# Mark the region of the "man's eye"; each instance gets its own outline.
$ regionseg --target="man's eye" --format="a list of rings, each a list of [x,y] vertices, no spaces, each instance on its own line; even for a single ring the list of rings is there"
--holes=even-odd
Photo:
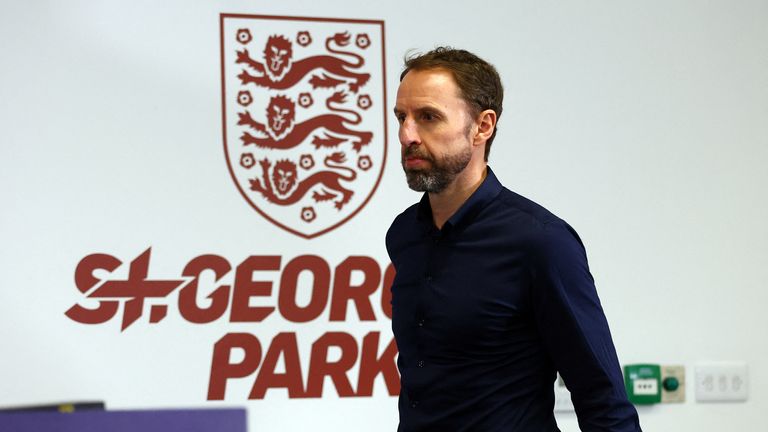
[[[396,115],[397,120],[401,125],[404,122],[405,118],[405,116],[403,115],[397,114],[399,115]]]
[[[421,115],[422,119],[426,121],[432,121],[436,119],[436,117],[431,113],[426,112]]]

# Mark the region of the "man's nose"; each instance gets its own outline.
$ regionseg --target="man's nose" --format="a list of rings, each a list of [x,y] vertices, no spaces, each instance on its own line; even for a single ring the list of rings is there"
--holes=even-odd
[[[416,126],[414,122],[409,119],[405,119],[401,124],[399,130],[399,138],[401,145],[405,146],[418,145],[421,143],[420,137]]]

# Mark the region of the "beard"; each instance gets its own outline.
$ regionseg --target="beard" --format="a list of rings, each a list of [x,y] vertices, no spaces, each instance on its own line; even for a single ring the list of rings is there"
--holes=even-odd
[[[440,160],[428,154],[421,153],[417,147],[407,147],[403,155],[403,168],[405,172],[408,185],[412,190],[420,192],[439,193],[443,191],[467,166],[472,158],[470,146],[463,148],[459,153],[443,156]],[[417,156],[429,162],[431,168],[425,169],[409,169],[405,167],[405,156]]]

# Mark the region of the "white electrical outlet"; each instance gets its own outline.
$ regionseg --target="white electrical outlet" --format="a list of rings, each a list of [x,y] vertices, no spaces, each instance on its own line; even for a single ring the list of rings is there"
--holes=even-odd
[[[743,362],[713,362],[709,363],[700,363],[695,366],[695,392],[697,401],[708,402],[735,401],[746,401],[748,397],[748,383],[747,364]]]
[[[565,384],[561,376],[558,373],[555,383],[554,396],[555,394],[555,401],[554,412],[574,412],[574,407],[572,402],[570,393]]]

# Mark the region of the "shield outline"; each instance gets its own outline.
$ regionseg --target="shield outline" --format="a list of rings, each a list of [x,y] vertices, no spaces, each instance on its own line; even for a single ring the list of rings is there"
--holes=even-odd
[[[386,113],[387,102],[386,79],[385,28],[383,20],[350,19],[338,18],[285,16],[220,13],[220,56],[222,120],[223,147],[228,170],[232,179],[241,195],[252,208],[274,225],[302,238],[311,239],[332,231],[356,216],[368,203],[373,196],[379,185],[384,173],[388,148],[388,129]],[[227,146],[226,90],[225,59],[225,46],[224,23],[226,18],[266,19],[288,21],[301,21],[365,24],[379,25],[381,32],[382,87],[383,101],[383,139],[384,151],[381,169],[373,187],[360,205],[348,215],[334,224],[315,233],[305,234],[281,223],[260,208],[251,200],[238,182],[231,161]]]

